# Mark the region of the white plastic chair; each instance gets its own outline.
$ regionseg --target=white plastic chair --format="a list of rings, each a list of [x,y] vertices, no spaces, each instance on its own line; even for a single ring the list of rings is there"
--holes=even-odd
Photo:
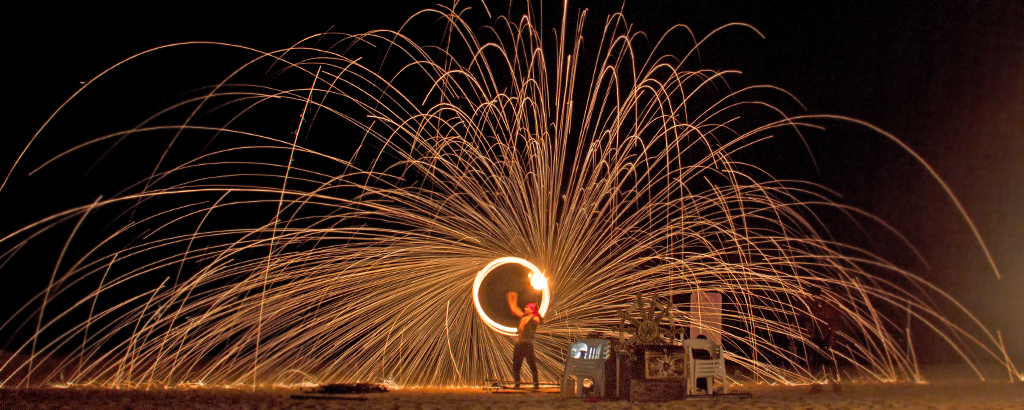
[[[603,339],[584,339],[571,344],[561,385],[561,392],[563,397],[584,397],[584,380],[589,379],[593,384],[593,389],[595,397],[605,397],[605,363],[611,356],[611,345],[609,340]]]
[[[707,394],[713,394],[714,386],[713,382],[715,377],[719,377],[722,382],[722,393],[728,393],[728,384],[721,347],[711,340],[703,339],[687,339],[682,342],[686,349],[686,353],[690,362],[690,370],[687,379],[687,394],[696,394],[696,380],[700,378],[707,378]],[[707,350],[710,354],[711,359],[694,359],[693,350]]]

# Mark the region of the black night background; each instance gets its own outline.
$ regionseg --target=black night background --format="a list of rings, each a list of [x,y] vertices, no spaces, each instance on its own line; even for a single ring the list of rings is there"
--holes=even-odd
[[[791,93],[813,114],[833,114],[865,121],[895,136],[922,157],[948,185],[977,227],[1002,278],[998,279],[969,227],[954,204],[924,166],[899,145],[862,126],[838,121],[829,123],[827,132],[807,134],[807,147],[795,141],[769,142],[744,154],[779,177],[814,181],[837,192],[837,202],[860,208],[887,222],[919,251],[923,261],[894,234],[874,225],[863,232],[837,214],[835,236],[870,250],[927,279],[962,302],[988,329],[1000,331],[1012,361],[1024,363],[1024,124],[1024,7],[1017,1],[875,2],[790,1],[778,3],[656,0],[619,3],[570,1],[570,9],[589,8],[588,26],[598,30],[605,14],[622,8],[629,22],[655,39],[674,24],[687,24],[698,38],[729,22],[749,23],[765,36],[740,28],[718,35],[702,49],[701,60],[708,68],[741,70],[743,84],[773,84]],[[139,52],[172,43],[198,41],[232,43],[266,51],[285,48],[311,35],[329,30],[354,33],[380,28],[397,29],[413,12],[433,4],[359,0],[326,4],[241,2],[232,6],[203,3],[136,3],[131,6],[23,3],[4,6],[4,55],[1,61],[4,135],[0,139],[0,165],[4,178],[32,137],[65,100],[108,67]],[[28,173],[59,152],[98,135],[129,128],[196,89],[216,83],[246,58],[212,46],[197,46],[141,58],[94,85],[61,111],[20,161],[0,195],[0,237],[47,215],[118,193],[150,169],[156,157],[142,146],[136,162],[103,163],[103,151],[86,151],[69,159],[76,171],[66,171],[60,164],[33,175]],[[6,318],[46,287],[62,242],[55,240],[46,246],[26,247],[26,256],[0,269],[0,316]],[[957,361],[934,340],[922,339],[916,347],[923,362]],[[477,1],[460,1],[471,21],[489,23]],[[493,2],[490,12],[500,15],[506,6]],[[80,164],[99,163],[88,175]]]

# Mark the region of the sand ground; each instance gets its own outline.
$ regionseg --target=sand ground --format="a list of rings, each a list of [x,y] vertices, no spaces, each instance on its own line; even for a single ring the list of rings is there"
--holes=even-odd
[[[922,385],[906,384],[846,383],[836,392],[829,385],[822,388],[770,386],[732,386],[733,391],[751,393],[751,398],[730,398],[676,401],[659,403],[633,403],[622,401],[590,401],[579,399],[563,399],[556,393],[491,394],[478,389],[421,389],[399,390],[385,393],[345,396],[351,400],[303,400],[290,398],[296,391],[281,389],[256,392],[218,389],[140,391],[124,391],[93,389],[0,389],[0,409],[130,410],[135,409],[251,409],[255,410],[312,409],[650,409],[846,409],[854,410],[897,409],[1024,409],[1024,383],[988,382],[939,382]]]

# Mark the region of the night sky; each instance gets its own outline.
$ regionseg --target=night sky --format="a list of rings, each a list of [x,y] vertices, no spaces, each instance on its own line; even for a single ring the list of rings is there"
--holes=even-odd
[[[830,121],[827,132],[808,139],[817,169],[804,153],[781,152],[792,146],[767,144],[752,151],[775,175],[816,181],[838,192],[840,202],[864,209],[888,222],[915,246],[928,263],[924,264],[883,229],[869,229],[870,236],[849,235],[850,240],[932,281],[958,298],[993,330],[1001,330],[1013,360],[1024,364],[1024,94],[1024,8],[1019,1],[880,2],[814,1],[752,6],[741,2],[658,1],[632,1],[623,8],[634,27],[656,37],[673,24],[688,24],[698,37],[730,21],[750,23],[766,38],[741,29],[721,34],[701,52],[706,68],[742,70],[742,84],[772,84],[797,96],[811,114],[836,114],[866,121],[898,137],[930,164],[956,194],[986,242],[1004,279],[998,281],[966,223],[927,170],[896,144],[860,126]],[[268,51],[290,46],[307,36],[329,30],[351,33],[397,26],[420,7],[359,0],[328,6],[243,5],[213,9],[205,5],[155,7],[141,3],[130,8],[71,6],[5,6],[2,90],[4,131],[0,148],[0,167],[5,175],[25,144],[62,102],[102,70],[138,52],[169,43],[200,40],[234,43]],[[43,133],[0,196],[3,236],[43,215],[116,193],[122,186],[56,170],[31,177],[26,174],[55,152],[103,133],[128,128],[191,90],[218,81],[243,59],[210,48],[155,57],[123,70],[72,106],[51,133]],[[0,270],[6,286],[4,309],[11,309],[18,295],[37,293],[40,279]],[[600,29],[606,12],[617,10],[574,1],[570,7],[590,7],[589,28]],[[473,7],[469,20],[486,25],[479,2],[466,0],[459,7]],[[494,2],[490,11],[499,15],[506,7]]]

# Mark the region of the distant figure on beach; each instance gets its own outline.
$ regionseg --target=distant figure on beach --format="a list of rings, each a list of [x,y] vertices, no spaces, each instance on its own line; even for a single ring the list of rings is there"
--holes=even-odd
[[[527,303],[524,309],[519,308],[517,302],[518,294],[515,292],[509,292],[507,296],[510,308],[513,314],[520,318],[516,338],[516,343],[514,348],[512,361],[514,386],[516,388],[520,388],[520,373],[523,360],[526,359],[532,373],[533,381],[535,390],[539,388],[538,373],[533,342],[537,326],[542,323],[542,319],[538,311],[536,303]]]
[[[825,299],[819,289],[813,287],[810,291],[811,297],[808,304],[809,312],[802,315],[801,325],[804,335],[811,344],[817,347],[817,351],[813,350],[807,351],[809,369],[812,374],[816,374],[820,370],[824,370],[824,366],[836,363],[832,353],[836,340],[836,332],[842,325],[840,321],[841,317],[840,312]],[[829,372],[825,371],[826,377]]]

